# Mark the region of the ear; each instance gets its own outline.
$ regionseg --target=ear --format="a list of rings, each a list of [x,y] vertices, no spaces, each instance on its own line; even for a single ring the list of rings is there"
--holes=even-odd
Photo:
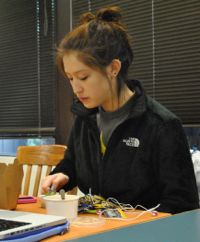
[[[108,65],[107,69],[109,76],[114,77],[116,77],[118,74],[121,68],[121,61],[118,59],[113,59],[111,63]]]

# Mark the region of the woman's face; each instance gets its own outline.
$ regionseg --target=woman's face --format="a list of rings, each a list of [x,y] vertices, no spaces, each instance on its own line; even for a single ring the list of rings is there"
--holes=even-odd
[[[96,107],[101,106],[103,107],[105,111],[111,111],[113,102],[112,99],[113,98],[110,85],[113,83],[110,84],[107,76],[101,72],[86,65],[78,59],[76,54],[73,52],[64,56],[63,59],[64,69],[67,76],[70,81],[72,88],[74,93],[77,97],[83,104],[87,108],[92,108]],[[109,66],[106,71],[109,76]]]

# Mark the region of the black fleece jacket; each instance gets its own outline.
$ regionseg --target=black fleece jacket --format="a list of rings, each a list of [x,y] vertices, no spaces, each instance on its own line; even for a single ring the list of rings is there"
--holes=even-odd
[[[97,108],[93,109],[86,109],[82,104],[77,101],[72,106],[72,111],[76,116],[69,140],[68,144],[68,148],[64,158],[53,171],[52,174],[60,172],[68,175],[70,179],[68,184],[64,187],[67,191],[77,185],[82,192],[87,194],[91,190],[92,194],[99,194],[106,198],[111,197],[116,198],[119,202],[132,204],[134,206],[138,204],[142,205],[147,208],[150,208],[160,204],[159,211],[173,213],[177,213],[188,210],[194,209],[199,207],[198,195],[195,177],[186,137],[179,119],[162,105],[146,95],[138,81],[129,81],[128,85],[131,90],[135,90],[136,94],[133,99],[132,104],[132,108],[128,119],[118,126],[114,131],[108,143],[106,152],[103,157],[100,150],[99,131],[97,125],[96,118]]]

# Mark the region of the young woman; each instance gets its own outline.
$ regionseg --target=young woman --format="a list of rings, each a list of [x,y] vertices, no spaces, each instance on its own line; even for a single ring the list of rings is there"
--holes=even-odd
[[[72,112],[76,116],[69,140],[66,155],[49,176],[44,179],[41,191],[46,192],[52,185],[58,189],[62,188],[69,190],[76,186],[84,193],[101,194],[104,198],[113,197],[120,202],[132,204],[134,206],[138,204],[150,209],[160,203],[159,211],[175,213],[198,208],[198,196],[193,167],[186,138],[179,119],[171,112],[150,97],[146,95],[139,81],[127,80],[127,73],[133,57],[128,35],[125,28],[121,22],[121,12],[116,6],[100,9],[94,16],[90,13],[83,15],[79,26],[66,35],[59,46],[57,56],[58,65],[71,84],[76,99],[72,106]]]

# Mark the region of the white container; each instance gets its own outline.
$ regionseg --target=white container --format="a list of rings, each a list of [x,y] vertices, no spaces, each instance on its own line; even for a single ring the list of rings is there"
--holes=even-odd
[[[71,221],[77,218],[78,210],[78,202],[79,196],[75,195],[65,195],[65,199],[63,201],[61,198],[60,194],[54,194],[56,195],[52,195],[43,197],[44,203],[45,201],[45,206],[48,214],[61,216],[65,216],[67,219]]]

